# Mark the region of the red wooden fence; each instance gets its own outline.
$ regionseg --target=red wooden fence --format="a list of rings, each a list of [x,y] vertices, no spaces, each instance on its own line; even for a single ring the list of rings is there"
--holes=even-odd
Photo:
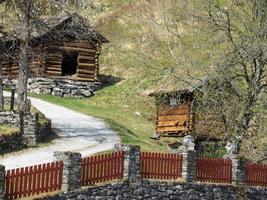
[[[141,176],[142,178],[153,179],[176,179],[181,177],[182,175],[182,155],[167,153],[157,153],[145,152],[141,152],[141,167],[140,165],[141,171]]]
[[[267,165],[265,164],[247,163],[245,165],[246,184],[250,186],[263,186],[267,187]]]
[[[232,181],[232,164],[231,160],[227,159],[217,158],[197,158],[196,163],[196,179],[199,181],[209,182],[222,183],[231,183]]]
[[[61,189],[62,180],[63,162],[59,161],[55,162],[37,165],[9,170],[6,171],[5,180],[6,181],[5,186],[5,199],[16,199],[24,197],[31,196],[42,193],[46,193],[59,190]]]
[[[82,159],[82,178],[81,182],[83,186],[90,185],[97,183],[111,180],[116,179],[122,179],[123,177],[123,170],[124,156],[123,152],[115,152],[107,154],[87,157]]]

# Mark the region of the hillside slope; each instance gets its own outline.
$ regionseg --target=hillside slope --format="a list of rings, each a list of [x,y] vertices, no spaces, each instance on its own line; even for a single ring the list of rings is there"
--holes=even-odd
[[[204,5],[203,1],[143,0],[87,0],[83,8],[77,8],[67,7],[69,11],[77,12],[87,18],[99,32],[100,31],[111,43],[103,45],[103,50],[100,59],[100,74],[102,74],[102,80],[107,81],[108,85],[93,97],[89,99],[81,99],[77,100],[46,96],[41,96],[41,98],[57,103],[84,113],[106,119],[116,131],[117,130],[120,134],[122,142],[140,145],[145,150],[156,150],[167,151],[166,144],[170,139],[155,141],[149,138],[155,131],[155,125],[156,109],[154,99],[147,95],[156,90],[176,90],[186,87],[195,80],[203,78],[213,72],[213,67],[218,59],[218,52],[224,51],[225,46],[221,46],[210,39],[212,32],[205,27],[205,23],[198,23],[193,16],[202,16]],[[264,142],[267,140],[256,138],[259,140],[258,145],[264,148]],[[250,153],[252,158],[260,151],[265,151],[261,149]],[[201,32],[193,27],[201,26],[203,32]],[[266,138],[265,134],[261,134],[260,138]],[[247,148],[251,145],[247,143]]]

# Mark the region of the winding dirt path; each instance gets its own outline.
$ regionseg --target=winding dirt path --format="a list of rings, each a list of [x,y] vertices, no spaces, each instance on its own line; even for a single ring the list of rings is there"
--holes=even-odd
[[[9,153],[2,156],[0,156],[0,164],[5,165],[7,169],[21,167],[53,161],[53,151],[71,151],[80,152],[84,156],[90,155],[99,152],[112,149],[115,143],[119,143],[120,139],[116,133],[108,127],[106,123],[102,120],[76,112],[66,108],[34,98],[31,98],[32,105],[46,115],[46,117],[52,120],[52,126],[56,131],[59,137],[46,145],[34,148],[30,148],[16,152]],[[5,96],[9,95],[5,92]]]

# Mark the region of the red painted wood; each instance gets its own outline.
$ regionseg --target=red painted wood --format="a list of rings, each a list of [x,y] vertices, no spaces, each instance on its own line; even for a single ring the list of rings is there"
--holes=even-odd
[[[41,174],[41,170],[42,168],[40,163],[37,167],[37,173],[36,173],[38,177],[37,182],[37,192],[36,190],[37,193],[35,194],[39,194],[41,191],[41,179],[42,181],[41,177],[42,179]]]
[[[263,186],[267,187],[267,164],[260,164],[248,162],[249,163],[245,163],[245,180],[247,185],[250,186]]]
[[[33,173],[33,169],[31,165],[29,168],[28,176],[27,187],[27,196],[31,196],[32,181]]]
[[[93,169],[92,165],[93,161],[93,157],[89,157],[88,160],[88,166],[87,167],[89,168],[89,172],[90,172],[87,177],[87,180],[86,185],[91,185],[92,183],[90,179],[90,177],[93,177]]]
[[[27,166],[25,169],[24,176],[25,178],[23,182],[24,188],[23,192],[23,196],[26,197],[27,195],[27,189],[28,181],[29,169]]]
[[[53,191],[60,189],[62,180],[63,163],[61,160],[60,162],[43,164],[42,165],[26,167],[15,169],[7,170],[5,177],[6,181],[6,199],[16,199],[46,192]],[[61,179],[59,183],[57,179]],[[58,186],[57,183],[58,182]]]
[[[124,161],[122,152],[114,152],[114,153],[92,156],[84,158],[83,159],[82,166],[82,170],[85,174],[82,176],[82,180],[81,181],[83,186],[87,185],[91,185],[95,183],[104,182],[110,180],[117,179],[121,179],[123,176],[123,163]]]
[[[141,173],[141,177],[147,179],[176,179],[181,177],[182,173],[182,156],[174,154],[166,153],[157,153],[145,152],[141,152],[141,161],[140,165]]]
[[[220,158],[197,158],[196,165],[196,179],[199,181],[207,182],[224,183],[231,183],[232,181],[232,164],[231,160],[224,159]]]
[[[59,176],[58,189],[59,190],[61,190],[62,181],[63,169],[63,161],[58,162],[60,163],[59,174],[58,178]]]
[[[49,179],[50,183],[49,181],[49,187],[48,188],[49,192],[53,191],[54,184],[55,170],[55,164],[53,161],[51,164],[51,170],[49,175]]]
[[[38,185],[37,180],[37,165],[34,165],[33,170],[33,183],[32,190],[32,194],[36,194],[37,192],[37,183]]]

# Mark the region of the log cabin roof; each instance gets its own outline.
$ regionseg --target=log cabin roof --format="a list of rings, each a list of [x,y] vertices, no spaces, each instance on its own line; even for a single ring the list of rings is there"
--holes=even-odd
[[[75,39],[76,40],[85,40],[89,41],[93,44],[100,43],[107,43],[109,42],[103,35],[98,32],[90,25],[86,19],[82,17],[77,14],[63,14],[47,18],[43,19],[39,19],[31,20],[30,25],[31,38],[30,39],[31,44],[38,44],[50,42],[62,42]],[[17,25],[7,34],[1,36],[0,39],[1,43],[12,42],[16,42],[22,33],[21,25]]]
[[[172,97],[172,96],[174,97],[182,94],[186,94],[191,95],[196,91],[201,91],[201,89],[208,83],[208,79],[209,78],[205,77],[202,79],[183,81],[180,85],[180,87],[176,87],[174,83],[178,81],[176,80],[169,80],[168,83],[162,85],[162,87],[155,90],[148,94],[149,96],[153,96],[157,98],[161,98],[167,96],[165,95]],[[168,84],[170,84],[170,87],[168,87]],[[172,82],[173,81],[175,82]]]

